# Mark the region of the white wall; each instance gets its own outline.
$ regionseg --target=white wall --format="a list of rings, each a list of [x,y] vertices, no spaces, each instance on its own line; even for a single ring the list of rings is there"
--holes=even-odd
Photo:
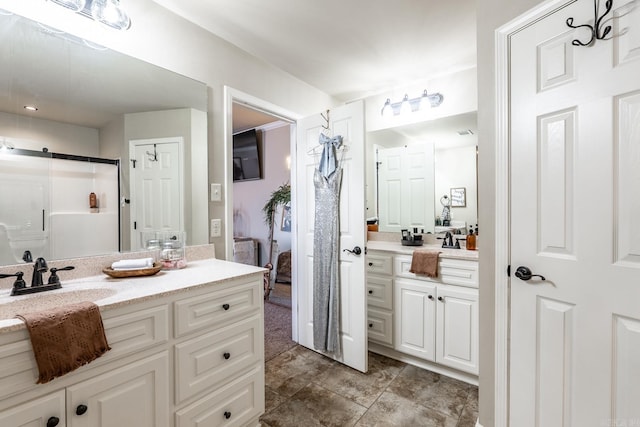
[[[206,146],[203,126],[193,126],[194,121],[204,121],[205,113],[190,108],[128,114],[124,116],[123,137],[119,142],[120,152],[118,156],[123,159],[121,174],[122,182],[122,196],[130,198],[129,160],[129,140],[171,137],[182,137],[184,141],[184,190],[185,216],[184,221],[188,244],[203,244],[208,242],[208,229],[206,215],[206,204],[207,186],[206,171],[200,170],[201,176],[193,176],[193,167],[198,168],[199,161],[194,161],[202,158],[205,154],[198,151],[200,146]],[[126,205],[122,210],[122,225],[121,230],[123,249],[128,249],[130,240],[130,205]],[[201,209],[194,209],[194,203],[198,203]],[[199,187],[200,191],[193,190]]]
[[[51,152],[67,154],[74,154],[84,156],[99,157],[99,133],[97,129],[58,122],[0,112],[0,137],[6,137],[14,142],[15,148],[41,151],[44,146]]]
[[[263,174],[263,179],[257,180],[234,182],[233,187],[234,237],[250,237],[259,240],[261,245],[261,253],[260,257],[262,266],[268,262],[268,227],[265,223],[262,209],[273,192],[282,185],[290,182],[290,170],[287,165],[287,159],[290,155],[290,126],[286,125],[262,132]],[[275,212],[274,239],[278,241],[278,251],[282,252],[291,249],[291,232],[281,231],[282,209],[280,208]],[[273,264],[275,267],[277,260],[277,254],[274,254]]]
[[[397,88],[365,99],[366,132],[396,127],[476,111],[477,107],[477,72],[475,68],[457,72],[436,78],[414,83],[410,86]],[[425,89],[430,93],[440,92],[444,98],[442,104],[435,108],[426,108],[412,113],[389,117],[382,117],[381,110],[387,98],[394,102],[401,101],[406,93],[411,99],[420,96]]]
[[[464,187],[466,190],[466,207],[452,207],[450,211],[452,220],[459,221],[466,221],[467,227],[474,226],[478,223],[477,216],[476,166],[476,146],[441,149],[436,149],[435,154],[435,201],[436,216],[440,216],[442,212],[442,206],[439,199],[446,194],[450,196],[450,189]]]
[[[41,0],[0,0],[0,7],[49,25],[56,26],[70,33],[205,83],[209,87],[208,130],[208,182],[225,183],[229,175],[225,150],[223,104],[223,89],[226,85],[303,116],[317,113],[338,104],[337,100],[265,62],[254,57],[199,27],[171,13],[151,0],[127,0],[126,7],[133,23],[128,31],[119,32],[98,30],[94,22],[81,16],[66,13],[62,22],[62,14],[52,13],[52,8],[44,7]],[[224,218],[228,199],[222,203],[208,203],[209,218]],[[226,244],[224,237],[210,239],[210,243],[215,243],[217,258],[225,258]]]

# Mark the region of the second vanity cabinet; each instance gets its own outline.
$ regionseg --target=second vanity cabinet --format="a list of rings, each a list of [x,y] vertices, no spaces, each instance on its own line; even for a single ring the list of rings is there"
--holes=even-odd
[[[107,338],[112,350],[89,364],[46,384],[36,385],[37,369],[26,330],[20,330],[0,335],[0,426],[99,427],[104,426],[135,427],[141,426],[180,427],[203,425],[245,426],[258,424],[258,418],[264,411],[264,358],[262,296],[262,273],[179,292],[175,294],[103,312],[103,321]]]
[[[479,334],[477,261],[446,258],[439,258],[439,277],[434,279],[409,273],[412,256],[387,252],[370,251],[367,256],[368,276],[367,274],[369,339],[392,349],[400,355],[408,355],[473,375],[478,375],[478,340]],[[391,290],[391,294],[377,290],[382,282]],[[382,294],[386,308],[382,309],[378,300]],[[385,323],[378,320],[380,313],[385,314]],[[391,267],[380,272],[380,265]],[[388,325],[388,331],[378,325]],[[391,357],[394,353],[384,352]],[[381,329],[387,334],[379,334]]]

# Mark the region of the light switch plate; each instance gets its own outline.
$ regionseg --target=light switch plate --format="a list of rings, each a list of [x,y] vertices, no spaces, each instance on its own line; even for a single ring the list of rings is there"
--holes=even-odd
[[[222,192],[222,188],[220,183],[211,183],[211,190],[210,188],[211,194],[211,201],[221,201],[222,197],[221,192]]]

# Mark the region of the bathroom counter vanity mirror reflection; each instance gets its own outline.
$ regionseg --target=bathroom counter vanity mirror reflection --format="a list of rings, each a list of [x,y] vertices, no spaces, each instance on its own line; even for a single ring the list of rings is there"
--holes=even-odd
[[[0,265],[21,263],[25,251],[30,251],[34,259],[41,256],[49,260],[71,258],[140,249],[142,231],[159,230],[185,231],[187,245],[207,243],[207,205],[191,202],[207,199],[206,173],[207,169],[207,88],[204,84],[19,16],[0,10],[0,114],[0,170]],[[90,206],[90,193],[96,193],[97,207]],[[51,153],[62,153],[66,159],[52,158]],[[34,106],[38,111],[28,111],[24,106]],[[158,187],[161,179],[165,183],[161,191]]]
[[[401,230],[406,229],[420,233],[438,233],[450,230],[477,228],[477,114],[473,112],[367,133],[368,156],[367,179],[367,218],[378,218],[378,231],[383,232],[397,232],[399,240]],[[442,201],[451,200],[451,191],[465,189],[465,206],[453,206],[449,208],[451,224],[442,224],[444,207]]]

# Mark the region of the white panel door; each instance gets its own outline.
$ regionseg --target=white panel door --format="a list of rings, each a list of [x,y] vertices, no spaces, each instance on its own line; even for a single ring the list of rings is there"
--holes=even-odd
[[[511,272],[510,425],[516,427],[539,426],[620,426],[640,422],[640,249],[640,68],[640,9],[632,1],[615,1],[611,20],[613,39],[598,41],[591,47],[573,46],[572,40],[589,38],[585,29],[571,30],[565,22],[572,16],[576,24],[593,22],[593,3],[577,1],[512,35],[510,52],[511,134]],[[546,278],[519,276],[514,274],[521,265]]]
[[[182,138],[162,138],[158,139],[131,141],[130,159],[135,161],[130,161],[131,199],[131,250],[141,248],[141,233],[159,231],[184,231],[184,208]]]
[[[331,109],[329,125],[334,136],[341,135],[346,149],[342,158],[343,175],[340,196],[340,220],[339,263],[341,344],[343,355],[338,361],[363,372],[367,372],[367,346],[365,273],[364,252],[366,243],[364,149],[364,114],[362,101]],[[313,350],[313,252],[315,209],[313,174],[319,160],[319,137],[325,120],[318,114],[297,121],[296,184],[294,188],[296,230],[297,234],[296,263],[298,271],[298,317],[299,343]],[[358,255],[344,251],[353,249],[357,246],[361,248],[362,253]]]
[[[399,231],[405,229],[417,228],[426,232],[434,231],[434,146],[430,144],[416,144],[408,146],[390,148],[378,150],[378,159],[380,214],[380,231]]]

